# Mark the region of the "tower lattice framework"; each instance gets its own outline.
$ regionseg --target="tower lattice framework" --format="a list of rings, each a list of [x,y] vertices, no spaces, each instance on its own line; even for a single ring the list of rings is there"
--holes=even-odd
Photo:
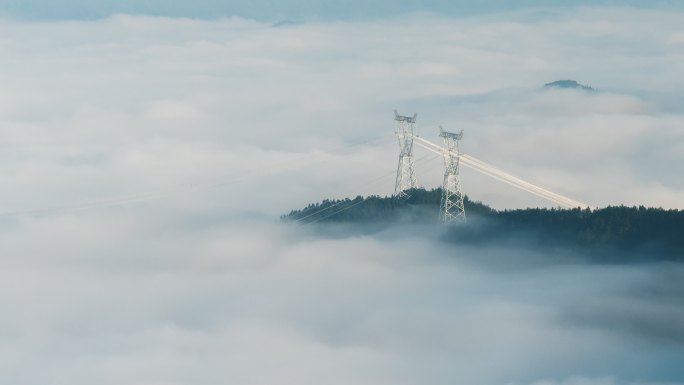
[[[402,116],[394,109],[395,117],[397,124],[396,134],[399,142],[400,150],[399,161],[395,187],[394,196],[402,198],[408,197],[408,193],[405,191],[415,188],[417,184],[414,165],[413,150],[413,144],[414,132],[417,114],[412,117]]]
[[[440,218],[444,223],[465,222],[466,218],[464,206],[464,199],[461,187],[459,171],[459,167],[461,152],[460,144],[463,134],[462,130],[458,133],[447,132],[440,125],[440,135],[443,139],[445,148],[444,155],[445,168],[440,213]]]

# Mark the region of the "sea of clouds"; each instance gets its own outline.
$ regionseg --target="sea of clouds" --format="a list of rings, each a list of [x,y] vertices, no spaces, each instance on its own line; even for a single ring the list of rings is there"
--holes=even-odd
[[[681,363],[684,356],[684,309],[682,305],[684,269],[681,265],[593,265],[577,262],[563,250],[544,255],[531,248],[508,249],[486,244],[461,246],[439,242],[439,228],[393,228],[372,236],[322,236],[308,227],[228,217],[212,221],[193,221],[191,217],[141,218],[130,211],[46,220],[24,220],[16,230],[2,230],[3,257],[0,263],[0,302],[4,311],[0,323],[0,379],[11,384],[313,384],[570,384],[574,385],[673,384],[684,381]]]
[[[465,132],[464,151],[534,183],[597,206],[622,203],[681,208],[684,186],[677,164],[684,162],[684,119],[681,105],[684,74],[683,13],[625,8],[580,8],[564,12],[534,11],[461,18],[414,15],[372,21],[320,22],[280,26],[236,18],[213,21],[118,15],[103,20],[38,22],[1,20],[0,123],[0,211],[32,210],[172,191],[180,185],[205,187],[249,177],[254,183],[243,183],[200,196],[211,205],[248,206],[273,215],[327,197],[391,193],[398,149],[393,134],[393,108],[406,115],[419,112],[417,133],[437,141],[437,125]],[[540,206],[546,202],[465,170],[464,189],[471,196],[498,207]],[[440,161],[427,159],[418,163],[418,182],[427,187],[440,185],[442,169]],[[540,89],[544,83],[569,77],[601,90],[597,93]],[[185,193],[189,205],[203,204]],[[391,175],[382,183],[369,183],[384,175]]]
[[[597,7],[456,17],[419,14],[364,21],[316,21],[278,26],[239,18],[200,20],[120,15],[93,21],[0,21],[0,382],[11,384],[469,384],[562,385],[672,384],[684,382],[683,271],[679,265],[594,266],[580,263],[561,249],[551,257],[564,263],[539,263],[549,257],[532,248],[504,249],[492,245],[460,246],[442,244],[434,229],[393,229],[371,236],[322,236],[309,227],[277,222],[278,215],[324,198],[391,193],[397,157],[392,108],[408,115],[418,112],[418,133],[435,140],[438,123],[451,130],[465,129],[465,151],[545,187],[596,205],[637,204],[682,208],[684,185],[680,166],[684,160],[684,111],[680,104],[684,80],[684,13],[673,11]],[[548,204],[464,170],[464,189],[471,196],[500,208]],[[417,153],[419,183],[430,188],[440,184],[441,162]],[[544,83],[569,77],[599,89],[597,93],[541,89]]]

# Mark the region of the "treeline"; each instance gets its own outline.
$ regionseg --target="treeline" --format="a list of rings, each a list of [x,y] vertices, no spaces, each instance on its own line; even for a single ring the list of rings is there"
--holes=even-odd
[[[370,196],[366,197],[358,196],[354,199],[334,200],[325,200],[319,203],[311,204],[300,210],[293,210],[282,219],[295,220],[304,223],[317,223],[322,222],[345,223],[349,222],[364,223],[395,223],[399,222],[424,223],[434,222],[438,216],[441,197],[441,189],[426,190],[422,189],[414,189],[409,191],[409,197],[405,199],[398,199],[391,197]],[[474,202],[465,197],[464,201],[467,212],[489,212],[493,210],[483,204]]]
[[[611,206],[594,210],[577,208],[573,209],[544,208],[505,210],[495,210],[484,204],[465,197],[464,201],[468,220],[467,224],[445,229],[445,239],[449,241],[466,242],[491,242],[508,243],[525,242],[551,248],[560,246],[611,252],[618,258],[630,258],[637,255],[649,254],[665,259],[684,260],[684,211],[658,208]],[[373,196],[339,200],[328,200],[293,211],[282,217],[288,220],[294,220],[304,223],[344,223],[385,227],[400,223],[437,223],[442,191],[438,189],[429,190],[415,189],[410,191],[407,199]]]

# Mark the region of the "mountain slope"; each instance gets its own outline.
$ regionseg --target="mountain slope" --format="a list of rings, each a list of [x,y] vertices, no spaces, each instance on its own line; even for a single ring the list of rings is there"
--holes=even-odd
[[[600,251],[602,261],[623,260],[684,260],[684,211],[658,208],[611,206],[595,210],[581,209],[534,208],[498,211],[466,197],[464,201],[468,223],[458,226],[440,226],[445,232],[444,240],[463,243],[493,242],[510,245],[515,245],[521,242],[551,249],[559,247],[573,249]],[[317,204],[312,204],[300,210],[294,210],[282,217],[286,220],[320,226],[333,223],[353,225],[357,232],[377,231],[399,225],[432,224],[437,226],[442,189],[425,190],[415,189],[409,191],[410,197],[406,199],[374,196],[340,200],[326,200]]]

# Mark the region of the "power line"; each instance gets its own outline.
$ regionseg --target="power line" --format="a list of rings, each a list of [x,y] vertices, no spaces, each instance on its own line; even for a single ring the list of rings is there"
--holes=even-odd
[[[523,180],[493,166],[472,156],[465,154],[461,154],[461,160],[465,166],[515,187],[533,194],[565,207],[571,208],[582,207],[593,207],[587,204],[553,192]],[[414,136],[417,145],[435,153],[443,154],[446,150],[440,146],[418,136]]]
[[[43,207],[28,209],[0,212],[0,218],[7,218],[31,215],[44,215],[85,211],[101,209],[152,200],[176,194],[203,189],[213,189],[236,184],[285,168],[302,160],[310,159],[311,155],[307,154],[285,161],[281,161],[241,171],[240,175],[233,175],[222,181],[186,182],[167,187],[159,191],[138,193],[110,199],[97,200],[54,207]],[[389,143],[391,139],[384,137],[377,137],[343,146],[343,148],[349,149],[371,144]],[[329,160],[318,160],[318,164]]]
[[[318,218],[315,220],[305,222],[304,220],[311,217],[318,215],[322,213],[340,205],[347,202],[343,200],[339,200],[339,201],[329,206],[323,208],[307,215],[299,218],[295,218],[295,221],[300,222],[304,224],[308,224],[315,223],[322,219],[324,219],[340,212],[346,211],[348,209],[357,205],[358,203],[351,206],[346,207],[339,211],[336,211],[334,214],[325,216],[322,218]],[[419,158],[413,162],[414,167],[419,167],[423,161],[429,161],[434,159],[438,157],[438,156],[428,154]],[[394,175],[394,172],[391,172],[370,180],[362,184],[362,186],[369,186],[380,181],[381,180],[393,175]]]

